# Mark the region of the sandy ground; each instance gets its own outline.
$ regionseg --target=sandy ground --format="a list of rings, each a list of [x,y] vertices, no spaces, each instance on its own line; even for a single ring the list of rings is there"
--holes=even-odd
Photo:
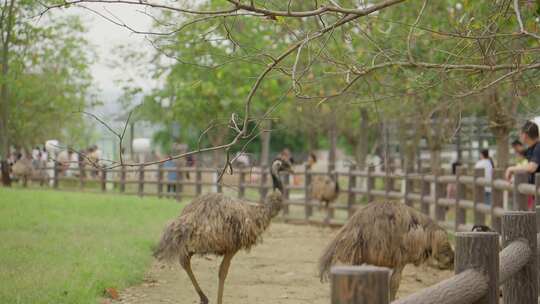
[[[225,286],[224,303],[235,303],[284,304],[301,303],[330,304],[330,283],[320,283],[316,267],[319,255],[336,231],[327,228],[274,223],[265,233],[263,243],[254,248],[250,253],[240,252],[234,257]],[[199,304],[199,300],[186,274],[179,265],[166,265],[155,262],[149,270],[143,283],[120,292],[120,303],[133,304],[176,303]],[[405,270],[398,298],[436,283],[452,275],[452,271],[441,271],[425,266],[420,267],[408,266]],[[192,260],[195,274],[202,288],[212,303],[216,303],[218,267],[221,259],[216,257],[204,258],[196,257]]]

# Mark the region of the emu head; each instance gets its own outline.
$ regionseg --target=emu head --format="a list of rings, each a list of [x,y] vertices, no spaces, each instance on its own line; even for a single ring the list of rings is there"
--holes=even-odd
[[[431,253],[433,258],[437,261],[437,266],[441,269],[448,269],[453,268],[454,264],[454,251],[448,239],[448,235],[443,229],[438,229],[431,232],[430,239]]]
[[[281,172],[288,172],[292,173],[292,167],[289,161],[280,159],[275,159],[272,163],[270,170],[272,178],[273,186],[274,190],[270,193],[269,193],[265,199],[265,204],[271,208],[272,212],[272,217],[276,216],[282,208],[282,194],[284,190],[279,174]]]

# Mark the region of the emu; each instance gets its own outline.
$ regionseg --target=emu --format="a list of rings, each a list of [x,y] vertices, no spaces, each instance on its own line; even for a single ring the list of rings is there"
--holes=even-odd
[[[312,198],[317,200],[323,204],[323,208],[328,210],[329,205],[335,201],[339,197],[340,186],[339,186],[337,174],[333,178],[326,176],[319,177],[315,178],[311,185],[310,194]],[[329,221],[330,215],[328,211],[325,221]]]
[[[254,204],[229,197],[219,193],[206,194],[195,199],[183,209],[179,217],[172,222],[165,230],[154,256],[159,260],[171,261],[179,259],[181,265],[187,273],[200,299],[200,304],[208,304],[208,299],[200,287],[191,268],[191,257],[196,254],[201,255],[213,254],[223,257],[219,271],[219,281],[217,303],[222,304],[224,284],[232,258],[241,249],[248,250],[261,241],[261,235],[281,209],[283,188],[279,175],[283,171],[291,171],[291,165],[287,160],[273,160],[270,170],[273,184],[273,191],[267,195],[263,204]]]
[[[447,232],[427,216],[400,202],[373,202],[357,210],[357,211],[340,230],[324,251],[319,262],[319,268],[321,281],[326,280],[331,264],[338,263],[357,265],[366,264],[391,268],[393,270],[390,281],[390,292],[391,300],[395,298],[400,283],[402,270],[408,264],[419,265],[431,257],[437,260],[439,268],[446,269],[453,267],[454,252],[449,242]]]

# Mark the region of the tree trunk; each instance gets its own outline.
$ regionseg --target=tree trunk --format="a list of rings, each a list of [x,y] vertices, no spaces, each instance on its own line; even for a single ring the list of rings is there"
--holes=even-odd
[[[369,124],[369,114],[366,108],[362,108],[360,111],[361,120],[360,123],[360,128],[358,137],[356,141],[355,149],[355,153],[357,165],[360,170],[364,170],[365,168],[369,145],[369,134],[368,130]]]
[[[496,141],[496,166],[499,168],[504,168],[508,167],[509,161],[509,131],[502,128],[497,129],[493,131]]]
[[[441,150],[439,149],[430,149],[430,159],[431,173],[435,175],[439,174],[441,171]]]
[[[3,23],[2,42],[2,52],[0,62],[2,66],[1,72],[2,74],[2,83],[0,89],[0,144],[1,148],[0,150],[2,161],[2,168],[1,172],[2,176],[2,183],[6,186],[10,186],[11,182],[7,165],[7,160],[9,156],[9,145],[8,124],[9,96],[7,79],[9,74],[9,50],[11,37],[11,33],[13,29],[14,21],[14,6],[15,0],[11,0],[9,3],[9,8],[7,2],[5,2],[3,15],[8,20],[4,19],[0,21]],[[7,14],[4,13],[7,8]]]
[[[335,117],[331,118],[333,119],[329,132],[330,151],[329,152],[328,171],[332,171],[335,170],[336,159],[337,147],[337,128],[336,124]]]
[[[267,123],[262,125],[265,131],[261,133],[261,157],[260,162],[261,166],[266,166],[269,164],[270,150],[271,135],[272,121],[268,119]]]

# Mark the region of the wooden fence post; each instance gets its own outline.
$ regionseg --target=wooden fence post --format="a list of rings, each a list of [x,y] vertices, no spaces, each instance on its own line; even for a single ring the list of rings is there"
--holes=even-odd
[[[261,166],[260,181],[260,186],[259,191],[261,199],[263,201],[266,196],[268,191],[267,184],[267,177],[268,179],[267,171],[268,167],[266,166]]]
[[[535,206],[536,206],[540,205],[540,173],[536,173],[535,176]],[[533,208],[533,211],[537,209],[535,208]]]
[[[126,170],[125,166],[122,165],[121,167],[120,178],[120,192],[123,193],[125,192],[126,184]]]
[[[404,180],[402,184],[404,188],[403,194],[404,198],[404,203],[408,206],[413,206],[413,201],[409,198],[409,194],[411,194],[413,190],[413,183],[411,179],[410,178],[410,172],[408,168],[405,168],[404,175]]]
[[[373,171],[373,167],[370,165],[369,164],[366,168],[366,191],[367,203],[369,203],[373,201],[373,195],[371,194],[373,189],[374,189],[374,180],[372,176]]]
[[[176,178],[175,185],[176,183],[175,190],[175,198],[177,202],[181,202],[183,190],[183,183],[182,183],[184,175],[183,176],[184,172],[181,170],[181,166],[178,164],[176,164]]]
[[[223,177],[222,179],[218,181],[217,178],[219,173],[215,172],[217,173],[212,173],[215,174],[216,178],[215,177],[216,183],[216,189],[217,193],[223,193]]]
[[[440,181],[440,177],[437,173],[437,175],[435,175],[434,196],[435,208],[435,218],[437,222],[444,222],[446,218],[446,213],[447,207],[445,206],[440,205],[440,199],[445,197],[445,189],[444,185]]]
[[[202,193],[202,186],[203,188],[202,181],[202,173],[201,168],[198,164],[195,166],[196,174],[196,186],[195,188],[196,192],[196,196],[200,196]]]
[[[244,169],[239,169],[239,181],[238,188],[239,186],[238,197],[240,198],[244,198],[245,196],[245,177],[246,175]]]
[[[455,210],[455,230],[456,232],[460,231],[460,226],[466,223],[466,208],[461,208],[459,204],[461,200],[465,199],[466,192],[466,188],[465,184],[461,183],[459,180],[461,175],[466,175],[466,168],[457,168],[456,175],[456,187]]]
[[[528,243],[531,249],[531,256],[528,262],[514,275],[507,280],[503,286],[503,299],[505,304],[538,303],[538,280],[537,257],[536,213],[527,211],[511,211],[504,214],[502,218],[503,242],[503,247],[507,246],[512,242],[519,239],[525,239]]]
[[[429,202],[426,201],[426,198],[430,196],[431,189],[431,185],[429,181],[425,179],[426,175],[422,173],[421,186],[421,212],[427,215],[430,215],[430,206]]]
[[[494,232],[465,232],[456,234],[455,275],[467,270],[474,269],[483,273],[488,281],[488,288],[484,297],[473,303],[478,304],[498,304],[499,298],[498,278],[499,270],[499,235]]]
[[[371,266],[336,266],[331,269],[331,304],[389,304],[389,280],[390,270],[386,268]]]
[[[80,189],[84,189],[85,181],[85,171],[82,160],[78,162],[79,170],[79,187]]]
[[[142,197],[144,194],[144,185],[145,173],[145,169],[143,165],[142,165],[140,166],[139,167],[139,175],[138,192],[138,196]]]
[[[355,174],[356,166],[354,164],[349,167],[348,190],[348,196],[347,207],[348,215],[349,219],[354,213],[354,209],[353,208],[356,202],[356,196],[354,192],[356,188],[356,178]]]
[[[474,224],[485,225],[485,217],[484,213],[483,213],[478,210],[479,204],[484,204],[485,191],[485,187],[476,183],[478,183],[478,179],[484,177],[485,173],[485,169],[478,168],[480,169],[474,169],[473,200]]]
[[[58,189],[59,185],[59,164],[56,162],[54,162],[53,171],[53,187],[54,189]]]
[[[504,178],[504,169],[495,169],[492,181],[492,195],[491,218],[491,225],[494,230],[501,233],[502,231],[501,217],[495,215],[495,208],[503,208],[504,195],[504,191],[499,189],[495,189],[494,182],[498,179]]]
[[[512,210],[516,210],[523,211],[528,210],[528,206],[527,195],[519,193],[518,187],[519,185],[524,183],[528,183],[528,173],[524,172],[517,172],[514,174],[513,193],[513,199],[511,207]]]
[[[157,192],[158,198],[162,198],[163,188],[163,174],[164,176],[163,167],[163,163],[159,163],[161,164],[158,164],[157,179]]]
[[[107,178],[107,170],[105,168],[101,168],[101,190],[102,192],[106,192]]]
[[[391,171],[390,165],[386,168],[385,169],[385,175],[383,180],[384,184],[385,201],[388,201],[389,199],[389,193],[392,189],[393,188],[392,185],[393,185],[392,180],[390,176],[390,169]]]
[[[290,175],[287,171],[283,176],[283,189],[284,187],[283,199],[285,203],[283,206],[283,215],[286,216],[289,214],[289,204],[290,192],[289,188],[290,182]]]
[[[310,219],[308,218],[312,216],[313,210],[313,209],[311,205],[311,195],[310,191],[311,183],[312,176],[310,171],[311,171],[310,167],[306,164],[305,169],[304,185],[305,197],[305,219]]]

